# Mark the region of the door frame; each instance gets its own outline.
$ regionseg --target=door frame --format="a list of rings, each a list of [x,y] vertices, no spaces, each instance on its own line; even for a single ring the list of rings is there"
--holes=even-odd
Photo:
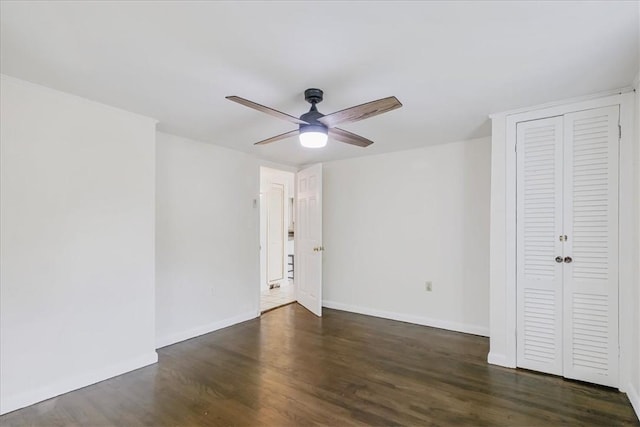
[[[620,122],[622,129],[619,151],[619,261],[619,342],[620,346],[619,361],[619,390],[627,391],[632,368],[631,359],[634,327],[632,321],[637,302],[633,300],[633,286],[636,273],[634,266],[637,260],[634,193],[636,189],[634,165],[634,141],[636,137],[634,130],[634,92],[619,93],[587,99],[563,102],[510,113],[492,115],[492,183],[490,255],[491,259],[490,272],[490,346],[488,363],[516,368],[516,164],[516,124],[520,122],[562,115],[572,112],[615,105],[620,105]]]
[[[261,195],[262,168],[266,168],[278,172],[291,173],[293,176],[293,185],[288,189],[289,195],[295,197],[295,181],[298,168],[279,164],[263,160],[256,161],[258,194],[254,202],[254,207],[257,208],[257,245],[258,255],[257,259],[258,267],[258,286],[256,287],[254,305],[256,308],[256,316],[260,317],[262,313],[260,308],[263,276],[262,273],[262,238],[263,228],[261,223],[262,217],[263,201]],[[288,275],[286,265],[288,261],[285,255],[285,269],[284,273],[286,279]],[[296,247],[294,242],[294,258],[295,260]],[[285,197],[285,210],[288,204]],[[266,264],[265,267],[265,274],[264,278],[266,278]],[[285,224],[285,231],[289,225]]]

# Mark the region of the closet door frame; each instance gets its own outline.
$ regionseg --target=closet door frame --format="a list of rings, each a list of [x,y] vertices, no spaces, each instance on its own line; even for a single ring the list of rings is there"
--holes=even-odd
[[[620,140],[618,180],[619,184],[619,242],[618,246],[619,290],[619,374],[618,389],[626,392],[631,372],[631,360],[633,325],[633,287],[635,274],[634,267],[637,260],[635,242],[634,193],[635,189],[634,174],[634,125],[633,121],[634,105],[634,94],[630,92],[567,103],[559,103],[493,116],[493,140],[504,138],[504,171],[505,197],[504,201],[491,201],[495,207],[499,203],[504,206],[504,234],[502,230],[492,235],[493,239],[504,238],[504,242],[491,242],[503,246],[496,249],[492,248],[492,256],[501,258],[492,260],[492,301],[496,300],[494,294],[504,290],[504,307],[490,307],[499,312],[491,318],[505,322],[504,336],[492,336],[491,349],[489,356],[489,363],[516,368],[516,330],[517,326],[516,291],[516,135],[517,122],[527,121],[558,116],[580,111],[610,106],[620,106],[620,123],[622,131]],[[495,270],[504,260],[504,272]],[[501,218],[492,221],[492,226],[502,223]],[[492,332],[500,328],[489,325]],[[499,346],[500,353],[493,348]]]

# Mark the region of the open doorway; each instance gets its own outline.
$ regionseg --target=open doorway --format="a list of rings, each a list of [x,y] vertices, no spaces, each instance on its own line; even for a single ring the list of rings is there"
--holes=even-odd
[[[294,248],[295,210],[294,173],[265,167],[260,167],[260,298],[260,312],[262,313],[296,301],[295,282],[295,255]]]

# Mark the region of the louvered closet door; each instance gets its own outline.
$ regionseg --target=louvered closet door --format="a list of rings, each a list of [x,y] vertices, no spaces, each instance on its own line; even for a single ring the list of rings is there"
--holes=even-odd
[[[562,149],[563,123],[561,116],[527,122],[517,123],[517,356],[517,366],[562,376],[563,363],[562,358],[562,270],[563,264],[556,262],[555,258],[562,255],[562,243],[558,238],[562,233]]]
[[[618,126],[619,106],[613,106],[564,115],[564,158],[565,169],[564,180],[565,201],[564,212],[565,234],[569,236],[564,245],[564,255],[572,258],[572,262],[564,264],[564,376],[570,378],[611,386],[618,386]]]

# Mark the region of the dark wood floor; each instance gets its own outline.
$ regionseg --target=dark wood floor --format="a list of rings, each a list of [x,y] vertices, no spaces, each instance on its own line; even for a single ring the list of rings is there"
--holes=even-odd
[[[554,426],[559,424],[608,426],[617,425],[640,425],[625,395],[613,390],[520,370],[512,370],[487,365],[488,339],[480,337],[326,309],[321,320],[295,304],[270,312],[257,319],[159,350],[159,363],[0,417],[0,425],[70,425],[97,426],[101,425],[200,426],[208,425],[273,426],[324,424],[334,426],[363,425],[387,426],[392,425],[459,425]]]

